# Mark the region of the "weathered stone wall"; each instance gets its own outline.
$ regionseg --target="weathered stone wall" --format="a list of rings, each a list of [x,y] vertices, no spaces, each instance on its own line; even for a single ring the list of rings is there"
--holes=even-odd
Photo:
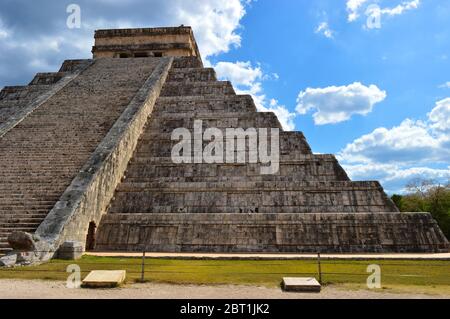
[[[429,213],[377,213],[368,214],[200,214],[109,214],[104,216],[99,229],[96,250],[139,251],[191,252],[294,252],[298,253],[317,252],[337,253],[436,252],[448,251],[449,247],[444,236]]]
[[[95,45],[92,50],[94,58],[107,57],[119,57],[121,53],[127,53],[132,55],[137,52],[150,52],[148,53],[158,52],[163,53],[163,56],[197,56],[200,60],[200,55],[191,27],[176,27],[174,28],[147,28],[116,30],[98,30],[95,34]]]
[[[429,214],[404,215],[399,213],[378,182],[352,182],[333,155],[314,155],[302,132],[280,132],[280,171],[273,175],[261,175],[260,169],[263,164],[173,164],[169,155],[175,142],[170,140],[173,129],[181,127],[193,130],[194,120],[202,120],[204,129],[212,127],[224,130],[228,128],[282,128],[273,113],[258,113],[250,97],[236,95],[229,82],[218,82],[212,70],[201,68],[194,59],[183,58],[175,60],[151,118],[139,141],[121,184],[117,188],[107,213],[101,221],[97,234],[96,250],[126,250],[232,252],[367,252],[437,251],[448,249],[448,243]]]
[[[90,158],[57,203],[37,230],[36,234],[56,248],[66,241],[72,241],[85,242],[89,223],[93,222],[98,224],[108,205],[114,193],[116,187],[122,178],[126,167],[149,116],[159,95],[166,78],[172,62],[171,58],[159,59],[159,63],[145,83],[138,92],[109,132],[93,153]]]
[[[66,84],[65,77],[56,83],[53,94],[37,104],[39,100],[34,100],[22,117],[12,118],[5,134],[0,140],[0,216],[0,239],[2,252],[8,250],[7,238],[13,231],[22,231],[34,233],[44,219],[81,169],[145,82],[161,59],[141,59],[133,60],[102,59],[89,62],[89,66],[76,76],[72,76]],[[76,195],[72,192],[71,199]]]
[[[0,93],[0,138],[4,135],[18,124],[30,114],[50,99],[57,93],[70,83],[84,70],[91,65],[92,60],[84,60],[78,63],[78,67],[69,71],[54,73],[38,73],[28,86],[5,87]]]

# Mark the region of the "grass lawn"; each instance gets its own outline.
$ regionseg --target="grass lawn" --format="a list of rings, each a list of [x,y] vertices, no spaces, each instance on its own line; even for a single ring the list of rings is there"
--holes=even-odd
[[[318,267],[315,260],[188,260],[159,259],[146,259],[145,276],[145,281],[179,284],[224,284],[255,285],[271,287],[279,287],[282,277],[287,276],[306,276],[318,278],[317,271]],[[450,294],[450,261],[428,261],[386,260],[356,261],[349,260],[322,260],[322,280],[324,284],[337,284],[346,289],[365,288],[368,275],[366,271],[368,265],[376,264],[381,266],[383,288],[402,292]],[[139,281],[141,274],[141,266],[142,260],[138,258],[124,258],[85,256],[76,262],[70,261],[52,260],[51,262],[38,266],[0,270],[0,279],[27,279],[66,280],[68,275],[66,271],[67,266],[75,263],[80,266],[83,278],[90,270],[109,270],[122,269],[127,271],[127,283]]]

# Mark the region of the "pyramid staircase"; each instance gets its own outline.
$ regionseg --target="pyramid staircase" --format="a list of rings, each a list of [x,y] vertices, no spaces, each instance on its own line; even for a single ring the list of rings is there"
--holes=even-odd
[[[7,87],[1,91],[0,112],[1,124],[18,113],[41,95],[47,92],[67,75],[77,71],[84,67],[86,69],[72,81],[58,91],[30,114],[21,120],[0,139],[0,253],[5,253],[11,250],[7,241],[8,236],[14,231],[34,233],[106,134],[156,65],[158,61],[139,59],[127,60],[101,59],[90,65],[91,60],[65,61],[59,73],[38,74],[28,86],[20,87]]]
[[[148,121],[122,182],[118,187],[106,214],[101,221],[96,238],[96,250],[159,251],[276,252],[315,252],[319,250],[331,252],[390,251],[415,251],[438,250],[442,234],[437,231],[425,239],[408,230],[415,223],[424,223],[425,228],[436,229],[434,220],[417,216],[400,214],[378,182],[351,182],[333,155],[317,155],[313,154],[302,132],[284,132],[274,113],[258,113],[251,96],[236,95],[230,82],[217,81],[214,69],[204,68],[197,58],[176,58],[151,117]],[[186,128],[192,131],[194,120],[202,120],[204,128],[280,128],[280,171],[273,175],[260,175],[261,164],[174,164],[171,159],[171,150],[176,142],[171,140],[171,132],[177,128]],[[407,233],[396,233],[400,229]]]

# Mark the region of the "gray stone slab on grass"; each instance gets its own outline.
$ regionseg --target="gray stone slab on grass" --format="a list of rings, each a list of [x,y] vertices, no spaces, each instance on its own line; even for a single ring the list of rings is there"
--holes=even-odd
[[[283,280],[282,284],[283,290],[290,292],[320,292],[321,290],[321,285],[315,278],[297,277],[284,277]]]
[[[100,270],[96,270],[90,272],[82,282],[82,288],[112,288],[117,287],[124,283],[126,276],[126,271],[124,270],[106,271]]]

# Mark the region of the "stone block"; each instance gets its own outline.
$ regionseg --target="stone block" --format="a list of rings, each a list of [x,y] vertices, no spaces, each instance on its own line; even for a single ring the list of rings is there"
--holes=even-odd
[[[291,292],[312,292],[319,293],[321,290],[321,284],[314,278],[288,277],[284,277],[282,283],[282,287],[284,291]]]
[[[86,278],[82,282],[82,288],[113,288],[117,287],[121,285],[125,282],[126,276],[126,271],[124,270],[107,271],[101,270],[96,270],[90,272]]]
[[[12,267],[16,264],[17,258],[17,254],[15,253],[11,253],[8,255],[4,256],[0,258],[0,267]]]
[[[84,250],[84,246],[83,243],[75,241],[65,241],[60,247],[58,251],[57,257],[58,259],[67,260],[77,260],[81,258],[83,254]]]
[[[22,251],[32,251],[36,249],[35,241],[32,234],[26,233],[27,232],[15,231],[17,232],[12,232],[8,237],[8,242],[11,247],[15,250]]]

